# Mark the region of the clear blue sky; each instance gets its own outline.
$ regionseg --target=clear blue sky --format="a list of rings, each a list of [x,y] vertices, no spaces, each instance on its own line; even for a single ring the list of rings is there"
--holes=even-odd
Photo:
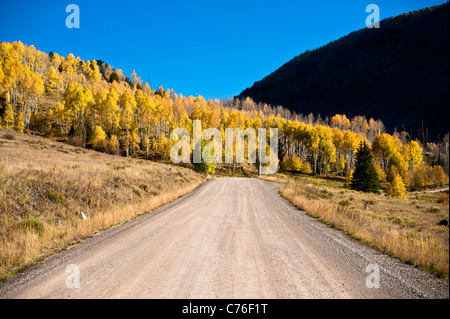
[[[207,98],[228,98],[238,94],[244,89],[269,74],[294,57],[309,49],[314,49],[364,27],[367,14],[364,10],[368,4],[375,3],[380,7],[381,19],[446,2],[442,0],[395,0],[289,1],[285,0],[269,1],[261,0],[221,1],[217,0],[163,1],[72,0],[10,1],[0,0],[0,41],[21,41],[47,53],[52,51],[64,56],[71,53],[85,60],[100,59],[123,71],[128,76],[134,68],[139,76],[154,88],[162,85],[186,96],[200,94]],[[73,3],[80,7],[80,29],[68,29],[64,23],[68,15],[65,11],[66,6]]]

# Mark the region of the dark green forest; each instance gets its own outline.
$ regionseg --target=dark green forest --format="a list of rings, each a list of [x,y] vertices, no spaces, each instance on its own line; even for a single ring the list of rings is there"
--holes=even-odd
[[[338,113],[350,116],[364,115],[382,120],[388,131],[404,129],[414,138],[422,140],[423,136],[433,139],[444,136],[449,130],[449,3],[401,15],[380,21],[380,29],[368,28],[353,32],[348,35],[315,50],[307,51],[291,60],[274,72],[241,93],[238,98],[251,97],[255,102],[282,106],[296,113],[321,115],[323,119]]]

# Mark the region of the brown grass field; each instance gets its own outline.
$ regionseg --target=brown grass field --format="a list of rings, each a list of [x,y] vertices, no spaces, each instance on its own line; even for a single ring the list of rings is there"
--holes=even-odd
[[[189,169],[173,165],[109,155],[30,135],[0,129],[0,282],[51,254],[100,231],[132,219],[188,193],[205,181],[206,177]],[[88,217],[85,221],[79,215],[80,210]]]

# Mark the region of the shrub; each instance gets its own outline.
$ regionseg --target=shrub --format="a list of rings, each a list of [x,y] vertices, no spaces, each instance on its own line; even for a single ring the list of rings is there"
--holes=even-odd
[[[333,193],[330,192],[325,189],[323,189],[321,190],[316,194],[321,198],[326,199],[329,199],[333,197]]]
[[[124,162],[115,163],[109,162],[108,161],[107,165],[112,167],[112,168],[116,170],[120,170],[124,169],[132,167],[131,166],[131,165]]]
[[[47,191],[46,196],[49,200],[53,202],[58,203],[62,202],[64,199],[64,195],[60,194],[54,190],[53,191],[52,189]]]
[[[449,194],[445,193],[442,193],[436,201],[438,203],[449,205]],[[1,164],[0,166],[1,168]]]
[[[350,200],[348,199],[346,200],[342,200],[338,202],[339,205],[343,207],[346,207],[350,205]]]
[[[15,136],[11,134],[7,133],[3,135],[3,138],[7,140],[15,140]]]
[[[439,213],[440,212],[440,208],[435,206],[433,207],[431,207],[430,210],[431,213]]]
[[[301,171],[302,167],[302,163],[301,158],[295,155],[292,156],[284,158],[281,164],[282,169],[285,170],[290,171],[294,171],[298,172]]]
[[[67,139],[66,143],[70,145],[80,147],[84,147],[84,143],[83,141],[80,137],[76,137],[72,136]]]
[[[216,166],[212,163],[207,163],[202,160],[201,163],[194,163],[195,172],[196,171],[200,173],[205,173],[209,175],[211,175],[215,174],[215,170]]]
[[[409,173],[410,187],[415,190],[424,188],[426,185],[426,181],[425,168],[424,166],[420,166],[412,169]]]
[[[407,226],[405,222],[402,218],[395,216],[390,216],[389,219],[392,223],[399,225],[404,228]]]
[[[27,217],[29,218],[22,219],[19,223],[15,225],[15,228],[26,232],[29,231],[33,231],[40,235],[42,235],[44,231],[44,227],[43,223],[38,220],[37,219],[32,217]]]
[[[161,193],[157,190],[152,190],[150,193],[150,195],[155,196],[159,195]]]
[[[138,196],[141,197],[143,193],[142,189],[141,189],[138,187],[134,186],[133,188],[133,192]]]

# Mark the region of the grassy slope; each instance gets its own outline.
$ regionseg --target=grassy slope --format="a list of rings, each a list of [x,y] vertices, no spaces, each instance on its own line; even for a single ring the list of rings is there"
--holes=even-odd
[[[75,242],[92,235],[96,232],[131,219],[177,198],[191,191],[205,180],[203,176],[185,168],[142,160],[119,157],[80,148],[34,136],[0,129],[0,283],[20,269]],[[75,212],[82,211],[89,219],[84,220]],[[13,135],[12,139],[4,138],[7,134]]]
[[[296,206],[331,226],[341,230],[352,237],[367,243],[376,248],[401,260],[418,266],[424,270],[434,273],[443,278],[448,280],[449,274],[449,227],[437,225],[440,220],[449,218],[448,193],[428,193],[420,192],[409,194],[408,199],[399,199],[383,195],[370,194],[344,189],[344,181],[298,176],[278,174],[277,177],[263,177],[266,179],[286,183],[281,189],[281,194]]]

